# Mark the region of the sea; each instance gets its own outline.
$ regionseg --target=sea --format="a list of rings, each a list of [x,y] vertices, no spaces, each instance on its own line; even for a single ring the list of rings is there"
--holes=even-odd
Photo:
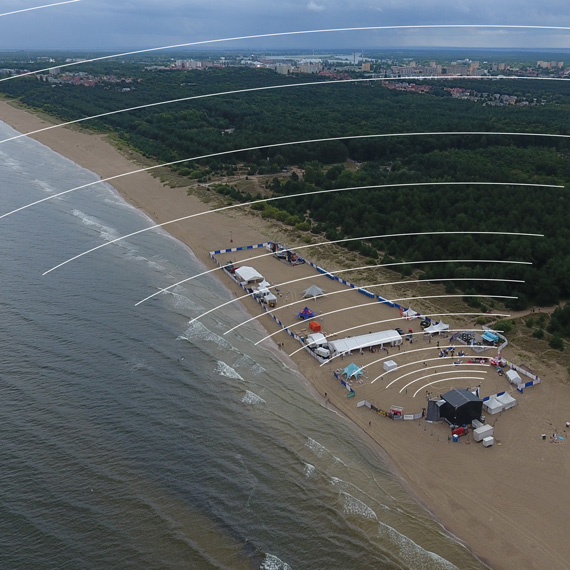
[[[188,247],[157,228],[111,244],[117,238],[153,225],[150,219],[121,199],[111,186],[101,183],[57,197],[58,193],[100,178],[35,141],[25,138],[0,143],[0,567],[4,570],[83,569],[161,569],[345,570],[349,569],[472,570],[487,568],[418,504],[392,470],[381,450],[345,418],[326,408],[303,376],[285,364],[273,347],[253,344],[265,335],[256,323],[223,334],[249,316],[239,302],[200,316],[233,298],[223,275],[209,274],[177,286],[141,304],[137,302],[165,287],[207,270]],[[83,252],[107,244],[45,275],[49,269]],[[0,142],[17,133],[0,122]]]

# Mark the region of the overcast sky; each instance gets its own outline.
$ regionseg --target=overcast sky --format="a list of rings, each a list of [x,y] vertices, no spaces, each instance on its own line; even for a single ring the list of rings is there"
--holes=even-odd
[[[13,14],[6,13],[53,3],[57,0],[1,0],[0,5],[0,20],[0,49],[75,49],[124,51],[135,48],[146,48],[243,36],[347,27],[480,24],[528,26],[532,25],[570,27],[570,0],[262,0],[81,0],[63,5]],[[325,33],[241,40],[203,45],[204,50],[210,47],[240,49],[301,48],[305,49],[439,46],[482,47],[570,48],[570,30],[477,29],[429,29],[414,28],[403,30],[384,30]]]

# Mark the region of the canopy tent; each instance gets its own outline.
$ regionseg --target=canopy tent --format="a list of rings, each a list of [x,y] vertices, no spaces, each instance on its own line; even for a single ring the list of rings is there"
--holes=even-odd
[[[440,415],[451,423],[459,425],[471,423],[472,420],[480,418],[483,404],[482,400],[474,394],[468,390],[462,389],[454,389],[442,395],[442,399],[446,402],[440,406]]]
[[[482,335],[482,339],[487,341],[490,342],[497,342],[499,341],[499,337],[495,334],[490,331],[486,330]]]
[[[394,330],[387,330],[374,333],[341,339],[329,342],[329,346],[333,354],[338,354],[347,353],[356,350],[377,346],[382,346],[386,344],[393,345],[397,345],[402,343],[402,337]]]
[[[305,319],[312,318],[315,316],[314,312],[312,311],[307,307],[303,308],[298,314],[298,318],[305,320]]]
[[[255,269],[249,266],[243,266],[237,268],[234,273],[240,281],[246,283],[246,284],[262,282],[264,279],[262,275],[258,273]]]
[[[402,317],[406,318],[408,320],[412,320],[418,317],[418,313],[413,310],[409,308],[402,312]]]
[[[306,298],[313,297],[314,300],[318,296],[324,295],[324,291],[316,285],[312,285],[306,290],[305,291],[302,298]]]
[[[326,337],[321,333],[317,332],[309,335],[306,338],[306,342],[309,347],[319,347],[327,344]]]
[[[522,379],[516,371],[511,369],[507,371],[505,375],[506,375],[508,381],[512,384],[514,384],[519,385],[523,383]]]
[[[449,330],[449,325],[442,323],[444,322],[438,322],[440,323],[433,324],[428,327],[424,329],[424,332],[431,334],[439,333],[445,330]]]
[[[266,288],[270,287],[270,283],[266,280],[264,279],[260,282],[259,282],[258,286],[261,290],[261,288]]]
[[[383,367],[384,371],[389,372],[397,369],[398,367],[397,363],[396,362],[392,360],[388,360],[383,363]]]
[[[363,374],[363,373],[360,367],[353,363],[349,365],[343,370],[343,374],[345,374],[347,379],[350,379],[351,377],[358,378],[358,376]]]
[[[500,396],[497,396],[496,399],[503,405],[503,409],[506,410],[511,408],[515,406],[516,404],[516,399],[514,398],[510,395],[506,393],[505,393]]]
[[[484,408],[487,412],[491,414],[495,414],[500,412],[502,411],[504,407],[502,403],[498,401],[495,397],[491,397],[485,402],[484,403]]]

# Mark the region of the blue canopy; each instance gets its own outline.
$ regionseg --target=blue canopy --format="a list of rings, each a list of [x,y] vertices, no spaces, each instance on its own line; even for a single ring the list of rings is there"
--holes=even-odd
[[[492,342],[498,342],[499,338],[496,334],[494,334],[489,331],[485,331],[485,332],[482,336],[483,339]]]
[[[362,369],[352,362],[350,365],[349,365],[343,370],[343,374],[345,374],[347,379],[351,378],[353,375],[356,379],[358,376],[363,374]]]
[[[298,317],[302,319],[304,319],[311,318],[315,316],[313,311],[312,311],[307,307],[306,306],[303,310],[298,313]]]

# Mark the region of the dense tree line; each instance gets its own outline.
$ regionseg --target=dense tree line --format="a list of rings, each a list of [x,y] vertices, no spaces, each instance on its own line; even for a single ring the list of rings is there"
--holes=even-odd
[[[337,239],[387,234],[434,231],[524,232],[544,234],[544,238],[456,234],[444,236],[410,236],[350,241],[346,245],[373,260],[417,262],[442,259],[521,260],[533,265],[511,265],[476,263],[416,264],[423,277],[521,279],[526,283],[456,283],[467,293],[473,289],[480,293],[519,296],[509,305],[520,309],[531,303],[547,305],[570,296],[570,221],[568,193],[565,189],[520,187],[516,183],[565,184],[570,177],[569,139],[491,134],[500,132],[570,134],[570,107],[564,84],[553,82],[477,82],[476,88],[492,92],[518,91],[555,102],[533,107],[487,107],[454,98],[391,91],[378,84],[342,84],[261,91],[204,98],[111,115],[88,123],[95,128],[113,133],[145,155],[163,163],[243,148],[302,140],[358,136],[362,138],[292,145],[230,154],[217,158],[189,161],[177,166],[178,173],[195,179],[245,162],[250,174],[279,172],[287,165],[302,165],[304,177],[275,178],[268,189],[276,195],[293,197],[259,207],[263,215]],[[316,80],[311,76],[288,78],[269,71],[234,68],[192,72],[170,71],[145,71],[130,63],[127,71],[135,80],[127,93],[113,84],[99,83],[94,87],[51,85],[31,77],[0,83],[2,92],[66,120],[164,100],[280,84]],[[367,189],[299,196],[305,192],[379,185],[414,184],[425,182],[466,182],[461,186],[416,186]],[[409,135],[410,133],[482,131],[482,135]],[[218,187],[218,191],[232,199],[249,200],[231,187]],[[511,186],[476,186],[468,182],[506,182]],[[103,73],[114,71],[112,63],[106,62]],[[410,274],[412,266],[401,266],[402,275]],[[392,133],[409,133],[391,137],[368,137]],[[91,73],[103,69],[91,63]]]

